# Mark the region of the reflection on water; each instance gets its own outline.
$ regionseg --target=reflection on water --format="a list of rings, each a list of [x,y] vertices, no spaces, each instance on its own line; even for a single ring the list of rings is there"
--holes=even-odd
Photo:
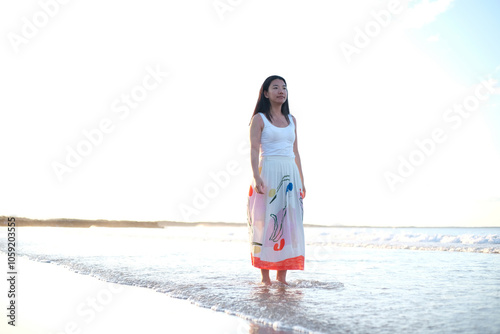
[[[271,327],[267,326],[260,326],[256,324],[250,323],[248,327],[248,334],[288,334],[297,333],[292,330],[287,330],[275,329]],[[245,333],[240,333],[243,334],[247,334]]]
[[[256,305],[262,309],[286,309],[290,310],[299,307],[301,301],[303,297],[303,293],[299,290],[290,285],[290,286],[277,282],[276,282],[269,286],[259,286],[251,290],[250,300],[256,303]]]
[[[271,286],[261,285],[257,285],[252,288],[249,295],[248,300],[258,310],[258,314],[265,319],[281,319],[273,322],[273,327],[265,326],[249,325],[248,334],[288,334],[294,332],[289,329],[285,329],[281,328],[283,323],[291,323],[290,319],[298,314],[303,306],[301,302],[303,299],[303,292],[290,285],[288,286],[279,282],[273,282]]]
[[[252,287],[249,294],[248,301],[252,308],[249,313],[259,316],[251,320],[258,322],[261,319],[273,319],[272,327],[268,325],[263,327],[257,326],[249,326],[248,333],[253,334],[257,333],[262,334],[287,334],[295,332],[288,328],[284,328],[286,324],[302,321],[307,324],[307,317],[313,315],[305,313],[304,311],[314,305],[318,289],[335,293],[335,290],[339,291],[343,290],[344,285],[339,282],[323,282],[311,280],[293,280],[287,285],[277,282],[273,282],[271,286],[259,284]],[[297,328],[299,330],[305,330],[305,327]]]

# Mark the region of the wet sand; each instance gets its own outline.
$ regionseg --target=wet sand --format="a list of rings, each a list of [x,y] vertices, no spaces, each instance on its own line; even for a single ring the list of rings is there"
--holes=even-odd
[[[72,334],[103,333],[218,333],[270,333],[269,328],[259,328],[240,318],[193,305],[188,301],[171,298],[166,295],[149,289],[108,283],[89,276],[77,274],[54,264],[36,262],[18,257],[16,316],[15,327],[8,325],[7,311],[4,307],[0,329],[0,333]],[[7,281],[3,278],[0,288],[4,292],[8,291]],[[8,302],[5,294],[2,305]]]

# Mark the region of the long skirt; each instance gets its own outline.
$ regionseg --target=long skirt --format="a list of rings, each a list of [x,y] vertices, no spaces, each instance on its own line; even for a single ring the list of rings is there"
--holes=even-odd
[[[304,270],[305,248],[303,222],[303,195],[301,178],[294,158],[278,156],[268,156],[261,159],[259,167],[259,172],[264,184],[264,194],[258,194],[253,183],[250,188],[248,202],[248,222],[252,265],[257,268],[273,270]]]

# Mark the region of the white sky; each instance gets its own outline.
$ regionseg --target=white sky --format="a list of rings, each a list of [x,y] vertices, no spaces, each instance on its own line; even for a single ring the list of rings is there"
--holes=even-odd
[[[447,109],[473,95],[478,82],[464,85],[406,33],[436,21],[455,4],[451,1],[422,2],[402,10],[348,62],[340,49],[341,42],[353,44],[357,27],[363,29],[375,20],[370,13],[388,8],[389,1],[342,2],[324,1],[151,1],[71,1],[61,5],[36,33],[25,27],[26,20],[43,19],[39,1],[8,2],[0,4],[0,22],[4,38],[1,46],[1,117],[0,214],[38,218],[65,218],[246,222],[246,199],[251,178],[248,150],[248,125],[262,81],[269,75],[280,74],[288,81],[290,109],[297,119],[299,145],[307,189],[305,204],[305,223],[316,224],[415,226],[500,226],[500,155],[493,138],[497,129],[487,122],[484,111],[493,98],[487,100],[455,129],[442,119]],[[400,155],[407,159],[418,148],[414,141],[429,138],[436,127],[442,129],[447,139],[392,191],[383,173],[397,173]],[[54,162],[65,164],[69,148],[75,150],[87,140],[83,132],[97,128],[105,120],[111,128],[73,170],[58,178],[53,168]],[[123,94],[138,94],[145,91],[144,99],[124,114]],[[23,32],[33,34],[15,48],[12,35],[23,36]],[[156,83],[149,75],[150,71],[169,72]],[[227,173],[228,167],[232,175],[215,183],[211,175]],[[213,3],[232,6],[220,16]],[[209,191],[206,201],[196,194]],[[440,37],[432,37],[428,43],[440,43]],[[145,79],[150,91],[140,88]],[[487,73],[477,73],[478,79]]]

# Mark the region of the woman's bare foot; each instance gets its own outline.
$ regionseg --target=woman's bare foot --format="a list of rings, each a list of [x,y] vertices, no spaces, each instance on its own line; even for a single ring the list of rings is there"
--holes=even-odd
[[[277,273],[276,277],[277,281],[278,281],[286,285],[290,285],[286,282],[286,278],[287,270],[278,270]]]
[[[262,283],[263,285],[267,286],[271,286],[272,284],[273,283],[269,280],[264,280],[263,278]]]
[[[264,285],[269,286],[272,284],[270,278],[269,274],[269,270],[265,269],[261,269],[262,278],[262,282]]]

